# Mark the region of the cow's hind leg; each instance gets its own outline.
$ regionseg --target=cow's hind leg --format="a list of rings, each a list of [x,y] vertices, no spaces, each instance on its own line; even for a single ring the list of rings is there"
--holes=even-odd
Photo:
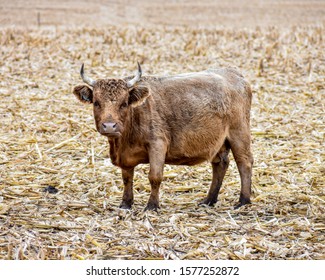
[[[210,206],[214,205],[217,201],[218,196],[224,177],[229,165],[229,158],[228,156],[230,148],[228,141],[226,140],[224,144],[219,151],[215,157],[212,162],[213,176],[211,185],[208,193],[206,198],[199,203],[201,206],[201,204],[205,204]]]
[[[243,129],[239,131],[230,132],[229,143],[240,174],[241,182],[241,190],[239,202],[234,208],[238,208],[243,205],[252,203],[250,199],[251,193],[251,182],[253,161],[253,157],[251,151],[251,142],[250,133],[249,129]]]

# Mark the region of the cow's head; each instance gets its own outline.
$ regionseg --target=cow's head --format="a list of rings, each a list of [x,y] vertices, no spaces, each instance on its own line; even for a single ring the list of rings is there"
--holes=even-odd
[[[94,116],[96,125],[98,132],[110,138],[115,138],[121,136],[124,130],[124,124],[132,107],[135,107],[141,105],[149,95],[149,88],[136,84],[140,79],[142,74],[140,65],[138,62],[138,70],[136,76],[132,79],[128,81],[121,79],[105,79],[93,80],[84,74],[84,65],[82,65],[80,73],[82,80],[89,86],[81,85],[75,87],[73,92],[80,101],[84,103],[93,103]]]

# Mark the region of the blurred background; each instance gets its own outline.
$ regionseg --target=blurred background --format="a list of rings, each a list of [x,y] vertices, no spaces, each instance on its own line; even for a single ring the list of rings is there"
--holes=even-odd
[[[58,0],[54,1],[30,0],[0,0],[0,26],[12,25],[33,26],[37,25],[76,26],[95,26],[129,24],[133,24],[142,26],[159,24],[175,26],[184,25],[211,27],[233,26],[238,27],[248,27],[272,25],[284,27],[294,25],[324,24],[325,18],[325,1],[319,0],[304,0],[300,1],[290,0],[234,0],[230,1],[218,0],[203,0],[199,1],[187,0],[173,0],[169,1],[159,0],[152,1],[148,0],[115,0],[111,1],[97,0],[93,1],[79,0]]]

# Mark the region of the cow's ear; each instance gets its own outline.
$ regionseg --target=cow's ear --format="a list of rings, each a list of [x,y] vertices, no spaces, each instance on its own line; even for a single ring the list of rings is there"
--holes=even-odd
[[[141,86],[137,86],[131,89],[130,89],[129,93],[128,104],[132,106],[132,107],[136,107],[144,103],[147,98],[150,94],[149,90],[147,87]]]
[[[86,103],[92,103],[93,101],[93,91],[88,87],[84,85],[79,85],[74,88],[73,93],[81,102]]]

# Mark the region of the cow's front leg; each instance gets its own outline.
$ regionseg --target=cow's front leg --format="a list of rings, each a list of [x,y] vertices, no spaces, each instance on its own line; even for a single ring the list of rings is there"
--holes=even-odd
[[[163,171],[165,160],[167,145],[162,141],[158,141],[150,145],[149,152],[149,165],[150,163],[149,179],[151,186],[151,193],[145,210],[153,210],[157,211],[159,207],[159,188],[163,179]]]
[[[122,201],[120,205],[120,208],[127,209],[131,209],[133,202],[134,199],[133,194],[133,184],[134,168],[130,168],[132,169],[122,169],[122,175],[124,187],[123,196]]]

